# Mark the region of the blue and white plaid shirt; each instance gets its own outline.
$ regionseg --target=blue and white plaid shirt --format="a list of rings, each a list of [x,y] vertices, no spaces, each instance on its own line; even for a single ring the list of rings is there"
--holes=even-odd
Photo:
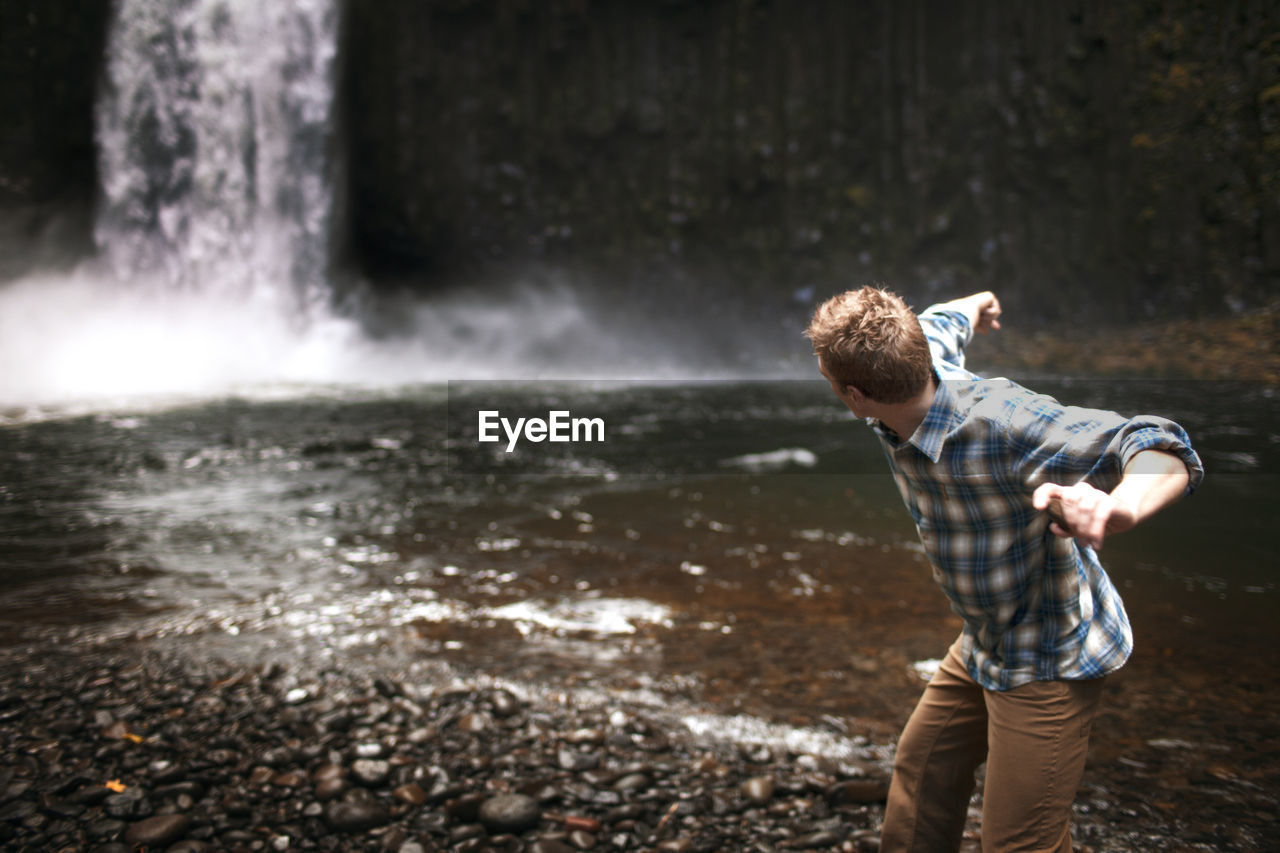
[[[1092,549],[1048,531],[1049,517],[1032,506],[1032,492],[1044,482],[1071,485],[1083,480],[1108,493],[1120,482],[1124,466],[1140,451],[1159,448],[1182,457],[1190,474],[1189,493],[1202,481],[1204,469],[1183,428],[1155,415],[1126,418],[1112,412],[1066,406],[1005,379],[984,379],[964,369],[964,349],[974,333],[966,315],[935,304],[919,316],[932,351],[938,386],[931,408],[915,433],[905,442],[873,418],[870,422],[879,436],[900,491],[918,529],[936,580],[963,621],[962,649],[968,672],[983,688],[1004,691],[1035,680],[1096,678],[1121,667],[1133,649],[1132,631],[1121,598]]]

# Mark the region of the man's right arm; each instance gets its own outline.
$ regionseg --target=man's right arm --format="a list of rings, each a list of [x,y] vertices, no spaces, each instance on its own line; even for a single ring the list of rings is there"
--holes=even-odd
[[[998,321],[1001,311],[999,303],[993,292],[987,291],[946,302],[932,305],[919,314],[922,329],[929,342],[934,362],[947,363],[959,368],[965,368],[964,350],[971,339],[974,331],[984,332],[1001,327]]]
[[[980,333],[986,333],[1000,328],[999,318],[1001,314],[1001,305],[992,291],[984,291],[940,304],[939,308],[956,311],[965,315],[969,320],[971,328]]]

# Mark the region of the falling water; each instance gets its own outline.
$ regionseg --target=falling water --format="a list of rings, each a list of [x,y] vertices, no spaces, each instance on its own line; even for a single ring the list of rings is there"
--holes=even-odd
[[[334,247],[342,215],[335,191],[342,177],[335,103],[341,0],[294,0],[263,5],[244,0],[119,0],[109,34],[96,119],[101,185],[96,226],[97,256],[71,273],[35,274],[0,287],[0,419],[17,420],[120,405],[312,389],[318,384],[396,386],[449,379],[495,377],[695,377],[715,358],[760,346],[744,329],[741,343],[715,345],[660,313],[651,324],[588,294],[610,290],[550,276],[514,276],[420,299],[395,299],[363,287],[364,304],[334,309]],[[393,332],[367,333],[378,317],[394,317]]]
[[[340,4],[334,0],[295,0],[264,5],[241,0],[120,0],[109,36],[96,119],[102,185],[95,231],[99,255],[70,274],[37,275],[9,284],[0,298],[0,403],[18,407],[9,415],[28,418],[30,406],[100,405],[106,401],[216,396],[253,387],[359,381],[371,376],[396,382],[418,377],[421,361],[397,373],[386,365],[408,362],[367,342],[358,323],[331,310],[331,269],[337,214],[334,193],[341,162],[334,138]]]
[[[97,117],[102,195],[96,238],[113,273],[120,278],[154,275],[167,286],[277,305],[302,321],[313,318],[325,303],[334,211],[332,190],[336,166],[333,140],[338,10],[333,0],[311,0],[263,5],[245,0],[125,0],[120,4],[109,42],[104,86]]]

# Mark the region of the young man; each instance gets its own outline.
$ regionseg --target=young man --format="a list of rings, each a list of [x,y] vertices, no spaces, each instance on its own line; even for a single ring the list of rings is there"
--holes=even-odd
[[[965,626],[930,682],[900,737],[881,839],[883,853],[957,850],[978,765],[987,763],[981,836],[984,851],[1032,850],[1071,853],[1070,809],[1083,772],[1091,724],[1097,712],[1103,676],[1121,667],[1132,651],[1132,634],[1123,603],[1096,556],[1106,537],[1130,529],[1199,485],[1204,470],[1181,426],[1153,416],[1126,418],[1111,412],[1069,407],[1003,379],[983,379],[964,369],[964,350],[973,333],[999,329],[1000,303],[990,291],[932,306],[917,316],[894,294],[868,286],[833,297],[817,309],[806,333],[837,398],[875,430],[931,562],[934,576]]]

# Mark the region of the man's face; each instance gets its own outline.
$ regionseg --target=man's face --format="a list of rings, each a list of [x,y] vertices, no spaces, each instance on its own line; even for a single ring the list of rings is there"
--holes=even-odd
[[[861,411],[860,398],[855,398],[854,394],[848,390],[848,386],[842,383],[831,374],[824,363],[818,358],[819,370],[823,376],[829,383],[834,393],[856,417],[863,418],[868,416]]]

